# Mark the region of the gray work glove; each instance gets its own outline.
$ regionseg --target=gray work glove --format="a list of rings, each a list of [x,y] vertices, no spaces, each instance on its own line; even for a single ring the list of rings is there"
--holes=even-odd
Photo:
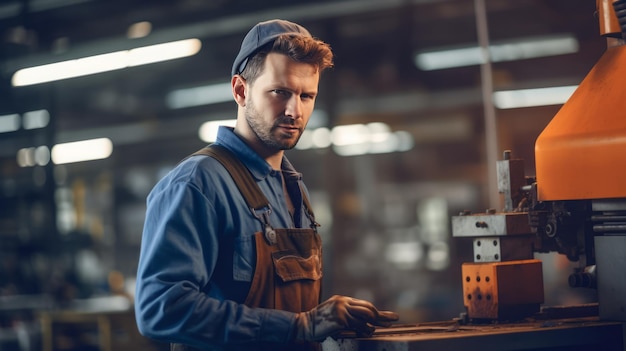
[[[375,330],[375,326],[382,326],[386,327],[390,326],[392,321],[397,321],[399,317],[396,313],[389,311],[378,311],[374,305],[370,302],[345,296],[335,295],[311,310],[307,312],[298,313],[296,317],[296,341],[322,341],[329,336],[332,336],[343,330],[352,330],[356,332],[358,336],[371,336]]]

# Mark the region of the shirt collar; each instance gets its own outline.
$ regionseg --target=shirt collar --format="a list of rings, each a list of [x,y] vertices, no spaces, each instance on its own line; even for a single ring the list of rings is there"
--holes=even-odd
[[[255,178],[260,179],[266,178],[272,171],[271,166],[251,148],[238,136],[234,132],[234,127],[220,126],[218,130],[217,138],[215,143],[227,148],[237,156],[251,172]],[[281,165],[282,170],[290,174],[296,174],[299,179],[300,175],[294,168],[284,155]]]

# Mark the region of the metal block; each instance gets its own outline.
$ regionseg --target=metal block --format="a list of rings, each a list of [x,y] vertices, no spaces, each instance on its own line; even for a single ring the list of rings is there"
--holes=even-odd
[[[515,212],[513,213],[476,214],[457,216],[452,216],[452,233],[454,237],[473,237],[498,236],[528,234],[532,233],[529,223],[528,212]]]
[[[501,250],[500,239],[496,237],[492,238],[477,238],[473,240],[474,262],[496,262],[501,261]]]
[[[523,318],[538,312],[540,307],[544,300],[542,265],[540,260],[532,259],[526,260],[486,263],[464,263],[462,267],[464,302],[469,319],[480,319],[503,320]]]
[[[474,262],[494,262],[531,259],[534,257],[533,249],[536,245],[535,241],[537,240],[536,235],[517,235],[513,236],[497,236],[477,238],[473,239],[473,244]]]
[[[511,153],[507,151],[504,155],[506,160],[497,161],[496,167],[497,169],[498,189],[499,193],[504,194],[504,211],[512,211],[517,207],[523,196],[521,189],[526,183],[524,171],[524,162],[520,159],[509,159]]]
[[[597,274],[597,282],[599,313],[600,319],[607,320],[626,321],[626,236],[622,235],[614,235],[610,236],[597,236],[594,238],[596,262]]]
[[[608,199],[592,200],[592,210],[601,212],[602,211],[626,211],[626,199],[622,198],[618,198],[614,199]]]

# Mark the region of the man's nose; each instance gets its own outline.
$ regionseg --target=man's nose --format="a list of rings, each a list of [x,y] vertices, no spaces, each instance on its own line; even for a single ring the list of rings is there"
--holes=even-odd
[[[291,97],[287,103],[285,114],[290,117],[295,118],[293,119],[301,118],[302,116],[302,102],[299,96],[295,95]]]

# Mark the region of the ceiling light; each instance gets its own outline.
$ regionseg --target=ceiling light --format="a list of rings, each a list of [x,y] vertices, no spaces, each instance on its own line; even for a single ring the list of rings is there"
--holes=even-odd
[[[99,139],[94,139],[72,142],[57,144],[52,148],[51,153],[52,161],[56,164],[62,164],[86,161],[104,159],[110,156],[113,148],[112,141],[107,138],[97,138]]]
[[[152,29],[152,26],[150,22],[146,21],[142,21],[134,24],[129,27],[127,33],[127,37],[131,39],[133,39],[145,37],[149,35]]]
[[[333,149],[338,155],[345,156],[353,156],[367,154],[372,154],[389,153],[401,151],[407,151],[413,147],[413,140],[411,136],[408,132],[401,131],[393,132],[387,124],[380,122],[375,122],[367,124],[363,124],[343,125],[334,127],[330,132]]]
[[[143,65],[185,57],[192,56],[199,52],[201,45],[201,41],[198,39],[186,39],[188,40],[183,40],[135,48],[128,51],[127,63],[128,67]]]
[[[29,148],[23,148],[18,150],[16,155],[16,159],[19,166],[22,167],[31,167],[35,166],[35,149],[36,148],[33,147]]]
[[[17,162],[20,167],[25,167],[44,166],[48,164],[50,160],[50,151],[48,147],[44,145],[37,147],[21,148],[23,149],[18,150],[16,157]]]
[[[50,116],[48,111],[44,109],[40,110],[31,111],[24,113],[23,118],[23,123],[24,129],[28,130],[33,129],[43,128],[47,126],[49,122]]]
[[[232,91],[230,82],[195,87],[176,90],[169,93],[166,98],[166,104],[171,109],[177,109],[211,104],[232,101],[233,99]]]
[[[414,141],[412,135],[405,131],[397,131],[393,132],[387,124],[379,122],[364,124],[357,124],[337,126],[331,129],[324,127],[306,129],[303,133],[295,148],[299,150],[320,149],[331,147],[338,155],[347,156],[408,151],[414,147]],[[203,123],[199,129],[198,133],[201,140],[208,143],[216,142],[217,133],[220,126],[235,127],[236,119],[210,121]]]
[[[538,106],[557,105],[565,103],[577,88],[577,84],[572,86],[567,86],[518,90],[498,91],[493,93],[493,98],[494,104],[497,108],[502,109],[520,108]]]
[[[562,35],[547,36],[528,38],[522,38],[493,44],[489,46],[489,54],[491,62],[502,62],[574,53],[578,51],[579,47],[577,39],[571,34],[566,34]],[[417,54],[415,60],[416,65],[421,69],[426,71],[483,64],[487,62],[488,56],[480,47],[473,45],[466,45],[468,46],[425,51]]]
[[[11,114],[9,115],[4,115],[0,116],[0,133],[12,132],[18,130],[20,126],[20,115],[18,114]]]
[[[197,39],[183,40],[148,46],[127,50],[86,57],[72,60],[21,69],[14,74],[12,80],[12,86],[26,86],[99,73],[152,63],[195,55],[201,49],[201,42]]]
[[[337,146],[357,145],[369,143],[370,139],[370,129],[366,125],[362,124],[353,124],[349,125],[343,125],[337,126],[332,129],[332,143]]]

